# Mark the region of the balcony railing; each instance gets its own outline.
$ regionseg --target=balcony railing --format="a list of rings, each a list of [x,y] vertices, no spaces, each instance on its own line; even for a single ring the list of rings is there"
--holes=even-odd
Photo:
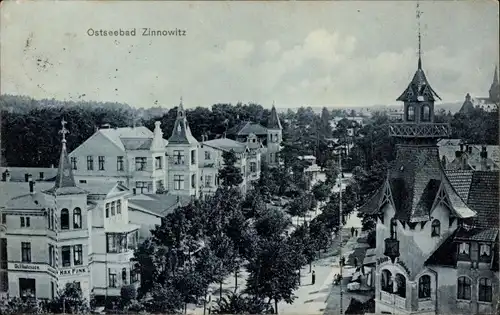
[[[389,125],[389,135],[392,136],[407,138],[445,138],[450,136],[451,132],[450,125],[446,123],[414,123],[407,122],[403,123],[394,123]]]
[[[380,300],[384,303],[389,305],[393,305],[397,308],[402,309],[406,309],[406,299],[395,294],[392,294],[388,292],[382,291],[380,293]]]

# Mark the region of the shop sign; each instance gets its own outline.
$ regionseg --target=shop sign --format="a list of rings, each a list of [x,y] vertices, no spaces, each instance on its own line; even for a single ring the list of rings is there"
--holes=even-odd
[[[82,267],[78,268],[71,268],[60,270],[59,274],[62,275],[76,275],[80,274],[87,273],[87,268],[85,267]]]

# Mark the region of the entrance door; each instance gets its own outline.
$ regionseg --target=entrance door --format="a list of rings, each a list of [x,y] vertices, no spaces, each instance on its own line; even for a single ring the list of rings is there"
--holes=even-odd
[[[19,278],[19,287],[20,297],[23,298],[36,297],[36,283],[35,279],[21,278]]]

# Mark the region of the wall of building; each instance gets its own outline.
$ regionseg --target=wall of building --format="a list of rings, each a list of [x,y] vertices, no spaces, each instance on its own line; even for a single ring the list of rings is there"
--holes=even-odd
[[[129,207],[129,223],[136,224],[140,226],[139,233],[139,239],[141,243],[143,241],[151,235],[150,230],[154,229],[157,225],[161,225],[161,216],[157,215],[144,211],[142,211],[133,207]]]

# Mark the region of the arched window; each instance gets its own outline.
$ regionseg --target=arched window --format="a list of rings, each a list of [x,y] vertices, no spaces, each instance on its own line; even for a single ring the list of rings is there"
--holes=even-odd
[[[489,302],[492,302],[492,284],[491,279],[486,278],[482,278],[480,279],[479,280],[479,297],[478,295],[479,301]]]
[[[68,209],[65,208],[61,210],[60,219],[60,228],[63,229],[69,229],[69,213]]]
[[[413,105],[409,105],[407,109],[407,120],[410,121],[414,121],[415,119],[415,109]]]
[[[406,297],[406,279],[403,275],[398,273],[395,278],[396,286],[397,291],[396,294],[404,298]]]
[[[430,298],[431,290],[431,279],[429,275],[422,275],[424,276],[420,277],[418,285],[418,297],[422,299],[423,298]]]
[[[467,300],[471,300],[471,279],[463,276],[458,278],[457,289],[457,299]]]
[[[422,108],[421,120],[425,122],[429,122],[430,120],[430,107],[428,105],[424,105]]]
[[[125,285],[127,284],[127,275],[126,268],[123,268],[122,271],[122,284]]]
[[[381,277],[381,287],[382,291],[390,292],[391,293],[393,292],[393,288],[392,275],[390,271],[386,269],[385,268],[382,272]]]
[[[73,221],[74,229],[78,229],[82,228],[82,218],[81,209],[77,207],[77,208],[74,209],[73,214]]]
[[[431,227],[431,235],[432,237],[441,235],[440,234],[440,221],[436,219],[434,220],[433,221]]]
[[[196,188],[196,176],[194,173],[191,177],[191,186],[192,188]]]

